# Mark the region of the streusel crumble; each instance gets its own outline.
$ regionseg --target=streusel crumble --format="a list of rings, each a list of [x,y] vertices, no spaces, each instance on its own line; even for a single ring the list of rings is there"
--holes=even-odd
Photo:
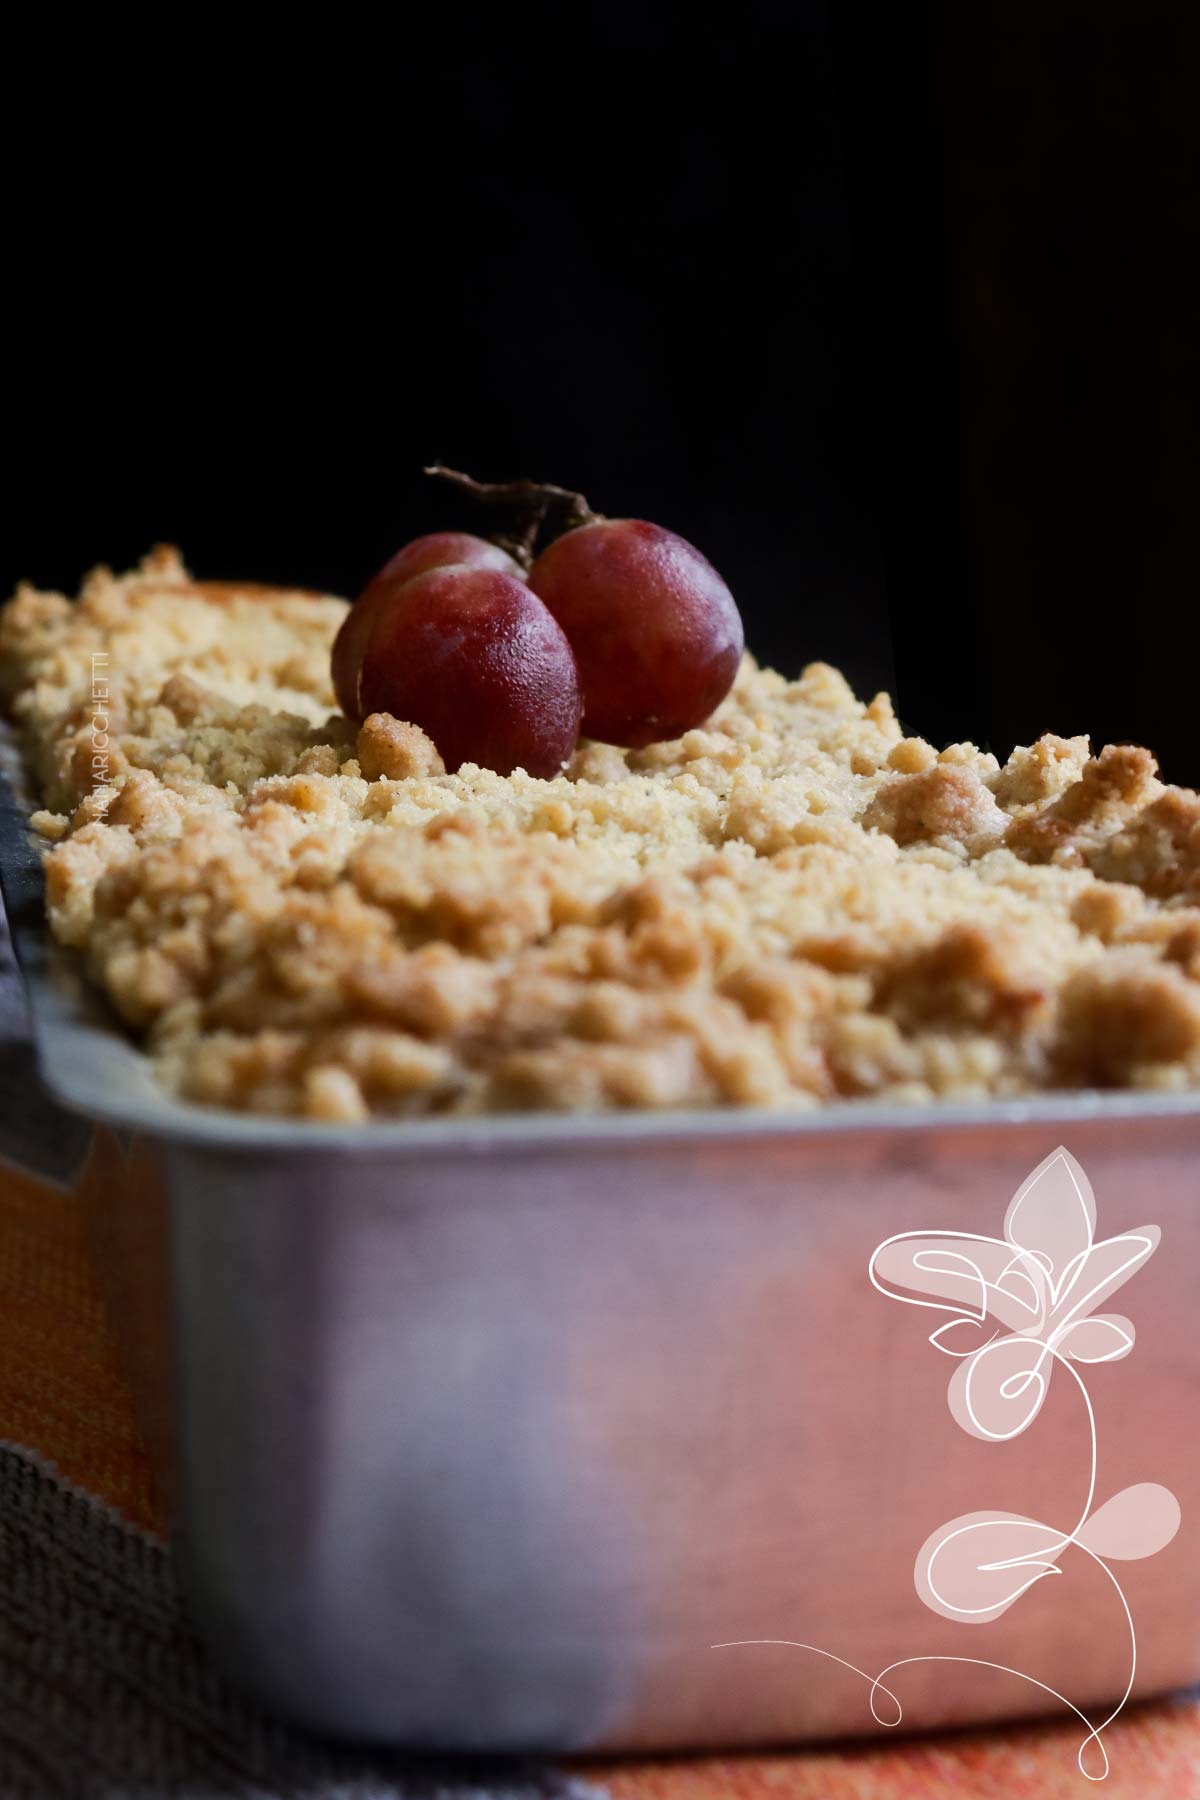
[[[1162,783],[1147,750],[1045,736],[1004,763],[966,743],[942,750],[902,733],[886,695],[863,705],[833,668],[815,663],[792,683],[746,659],[733,692],[704,728],[637,752],[583,742],[563,775],[548,781],[466,765],[452,773],[417,727],[378,713],[358,729],[333,709],[329,647],[346,609],[333,597],[193,582],[174,552],[158,551],[127,577],[96,570],[77,601],[24,588],[0,616],[2,678],[42,790],[48,906],[56,938],[79,949],[128,1026],[146,1039],[168,1084],[195,1102],[328,1119],[526,1108],[813,1105],[870,1095],[915,1102],[1087,1085],[1181,1088],[1200,1083],[1200,796]],[[106,657],[104,780],[95,786],[93,656]]]

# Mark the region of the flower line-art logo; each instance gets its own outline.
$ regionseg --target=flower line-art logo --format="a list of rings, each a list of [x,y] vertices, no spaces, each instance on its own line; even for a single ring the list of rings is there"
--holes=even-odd
[[[900,1233],[880,1243],[869,1261],[870,1281],[886,1297],[950,1316],[929,1335],[930,1345],[956,1362],[947,1390],[950,1412],[962,1429],[985,1442],[1007,1442],[1027,1430],[1040,1413],[1056,1368],[1079,1389],[1090,1429],[1090,1469],[1083,1509],[1069,1531],[1014,1513],[986,1509],[959,1516],[934,1530],[917,1553],[913,1580],[923,1604],[947,1619],[978,1626],[995,1620],[1040,1581],[1062,1573],[1058,1559],[1070,1545],[1084,1552],[1111,1583],[1123,1613],[1131,1650],[1128,1682],[1118,1706],[1097,1726],[1067,1698],[1024,1672],[976,1657],[909,1657],[890,1664],[873,1677],[817,1645],[795,1645],[839,1662],[871,1682],[870,1708],[878,1723],[895,1726],[902,1719],[902,1705],[883,1679],[909,1664],[930,1661],[969,1662],[1016,1676],[1063,1702],[1088,1728],[1077,1757],[1080,1772],[1092,1780],[1104,1780],[1110,1765],[1101,1735],[1120,1713],[1132,1692],[1137,1662],[1136,1634],[1128,1603],[1109,1562],[1146,1558],[1164,1547],[1178,1531],[1181,1510],[1168,1488],[1149,1482],[1133,1484],[1096,1506],[1098,1451],[1095,1414],[1081,1368],[1127,1358],[1135,1344],[1134,1326],[1123,1315],[1097,1311],[1149,1258],[1161,1239],[1153,1224],[1097,1242],[1095,1202],[1089,1181],[1076,1159],[1060,1146],[1021,1185],[1008,1208],[1001,1237],[921,1231]],[[896,1709],[889,1719],[877,1709],[880,1694]]]

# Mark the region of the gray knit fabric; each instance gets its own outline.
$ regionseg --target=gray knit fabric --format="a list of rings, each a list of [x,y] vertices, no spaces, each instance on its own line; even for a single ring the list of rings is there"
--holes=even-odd
[[[424,1760],[359,1753],[314,1741],[267,1718],[216,1671],[182,1611],[168,1550],[57,1478],[28,1452],[0,1445],[0,1800],[227,1800],[515,1800],[583,1800],[597,1790],[538,1767]]]

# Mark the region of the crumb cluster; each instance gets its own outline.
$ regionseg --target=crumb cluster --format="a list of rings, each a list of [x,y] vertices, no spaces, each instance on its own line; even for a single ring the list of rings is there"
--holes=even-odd
[[[1163,784],[1146,749],[1045,736],[1004,763],[966,743],[940,750],[902,733],[886,695],[862,704],[834,669],[815,663],[792,683],[746,659],[733,692],[704,728],[637,752],[583,742],[563,775],[548,781],[466,765],[452,773],[416,726],[377,714],[358,729],[333,709],[328,657],[345,602],[306,593],[192,581],[175,552],[157,551],[126,577],[96,570],[77,601],[24,587],[0,615],[0,676],[40,786],[49,914],[56,938],[76,949],[176,1093],[213,1105],[342,1121],[434,1112],[728,1105],[797,1108],[868,1096],[915,1102],[1088,1086],[1178,1089],[1200,1084],[1200,795]],[[105,668],[103,780],[96,786],[94,656]]]

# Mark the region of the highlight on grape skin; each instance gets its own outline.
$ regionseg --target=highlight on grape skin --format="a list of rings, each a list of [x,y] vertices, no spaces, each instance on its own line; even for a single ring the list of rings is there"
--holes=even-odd
[[[745,647],[742,622],[731,592],[711,564],[686,539],[641,519],[602,519],[566,532],[539,555],[530,572],[529,584],[559,621],[574,651],[584,698],[583,732],[590,737],[630,748],[673,738],[704,722],[730,691]]]
[[[424,535],[407,543],[370,580],[350,610],[335,639],[332,655],[332,679],[339,706],[348,717],[360,720],[366,715],[359,708],[358,684],[364,654],[374,620],[407,580],[436,568],[457,564],[496,570],[521,578],[520,566],[500,546],[484,538],[462,531],[443,531]]]
[[[457,564],[430,570],[403,582],[373,616],[357,686],[361,717],[380,711],[417,725],[431,738],[451,772],[469,761],[508,776],[517,768],[544,779],[559,774],[576,746],[583,705],[573,656],[565,635],[544,605],[521,580],[501,570]]]

